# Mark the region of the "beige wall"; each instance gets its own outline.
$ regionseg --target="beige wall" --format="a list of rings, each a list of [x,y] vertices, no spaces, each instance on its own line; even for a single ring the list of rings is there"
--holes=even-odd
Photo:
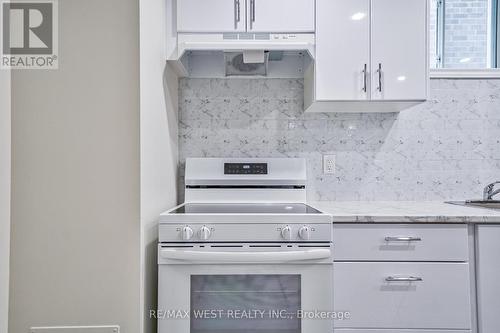
[[[156,320],[149,318],[149,309],[156,309],[157,299],[157,229],[158,215],[176,204],[177,196],[176,189],[177,167],[177,77],[166,64],[166,44],[165,0],[140,0],[141,14],[140,31],[141,49],[141,62],[140,67],[141,87],[140,91],[141,105],[141,215],[142,237],[141,253],[143,270],[142,287],[143,328],[145,333],[151,333],[156,332]]]
[[[9,271],[10,224],[10,168],[11,164],[10,141],[11,141],[10,132],[11,123],[10,118],[10,72],[5,70],[0,70],[0,333],[7,333],[8,319]]]
[[[59,70],[51,71],[34,70],[14,72],[12,80],[12,142],[13,152],[11,258],[10,333],[26,332],[31,325],[86,325],[119,324],[123,333],[135,333],[140,331],[140,287],[139,106],[139,0],[59,0]]]

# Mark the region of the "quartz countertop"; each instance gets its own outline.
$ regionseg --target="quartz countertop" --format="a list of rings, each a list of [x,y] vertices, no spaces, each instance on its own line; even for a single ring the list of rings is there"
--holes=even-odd
[[[443,202],[433,201],[315,201],[308,204],[325,213],[332,215],[334,223],[350,223],[354,222],[367,223],[406,223],[410,222],[417,223],[500,223],[500,210],[496,210],[448,204]]]

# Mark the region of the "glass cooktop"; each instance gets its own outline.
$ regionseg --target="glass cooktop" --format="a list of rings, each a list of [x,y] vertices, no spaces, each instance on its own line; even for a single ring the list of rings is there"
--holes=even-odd
[[[170,214],[321,214],[323,213],[305,204],[295,203],[291,204],[281,203],[269,203],[271,204],[260,203],[187,203],[170,212]]]

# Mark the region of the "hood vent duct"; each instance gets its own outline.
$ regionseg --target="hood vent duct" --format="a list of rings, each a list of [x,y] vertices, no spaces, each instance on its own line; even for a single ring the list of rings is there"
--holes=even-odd
[[[265,51],[245,51],[241,52],[224,52],[225,62],[225,77],[236,76],[267,76],[268,70],[269,52]]]

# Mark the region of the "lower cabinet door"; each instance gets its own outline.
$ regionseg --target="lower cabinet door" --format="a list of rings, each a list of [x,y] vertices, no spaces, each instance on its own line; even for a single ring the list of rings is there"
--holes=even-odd
[[[349,319],[335,320],[334,328],[373,329],[397,329],[419,329],[438,330],[443,329],[454,330],[471,330],[471,303],[469,267],[468,263],[406,263],[384,262],[335,262],[334,267],[334,311],[339,312],[349,312]]]
[[[479,333],[496,333],[500,332],[500,264],[498,258],[500,251],[500,225],[478,225],[476,232],[476,264],[478,308]]]

